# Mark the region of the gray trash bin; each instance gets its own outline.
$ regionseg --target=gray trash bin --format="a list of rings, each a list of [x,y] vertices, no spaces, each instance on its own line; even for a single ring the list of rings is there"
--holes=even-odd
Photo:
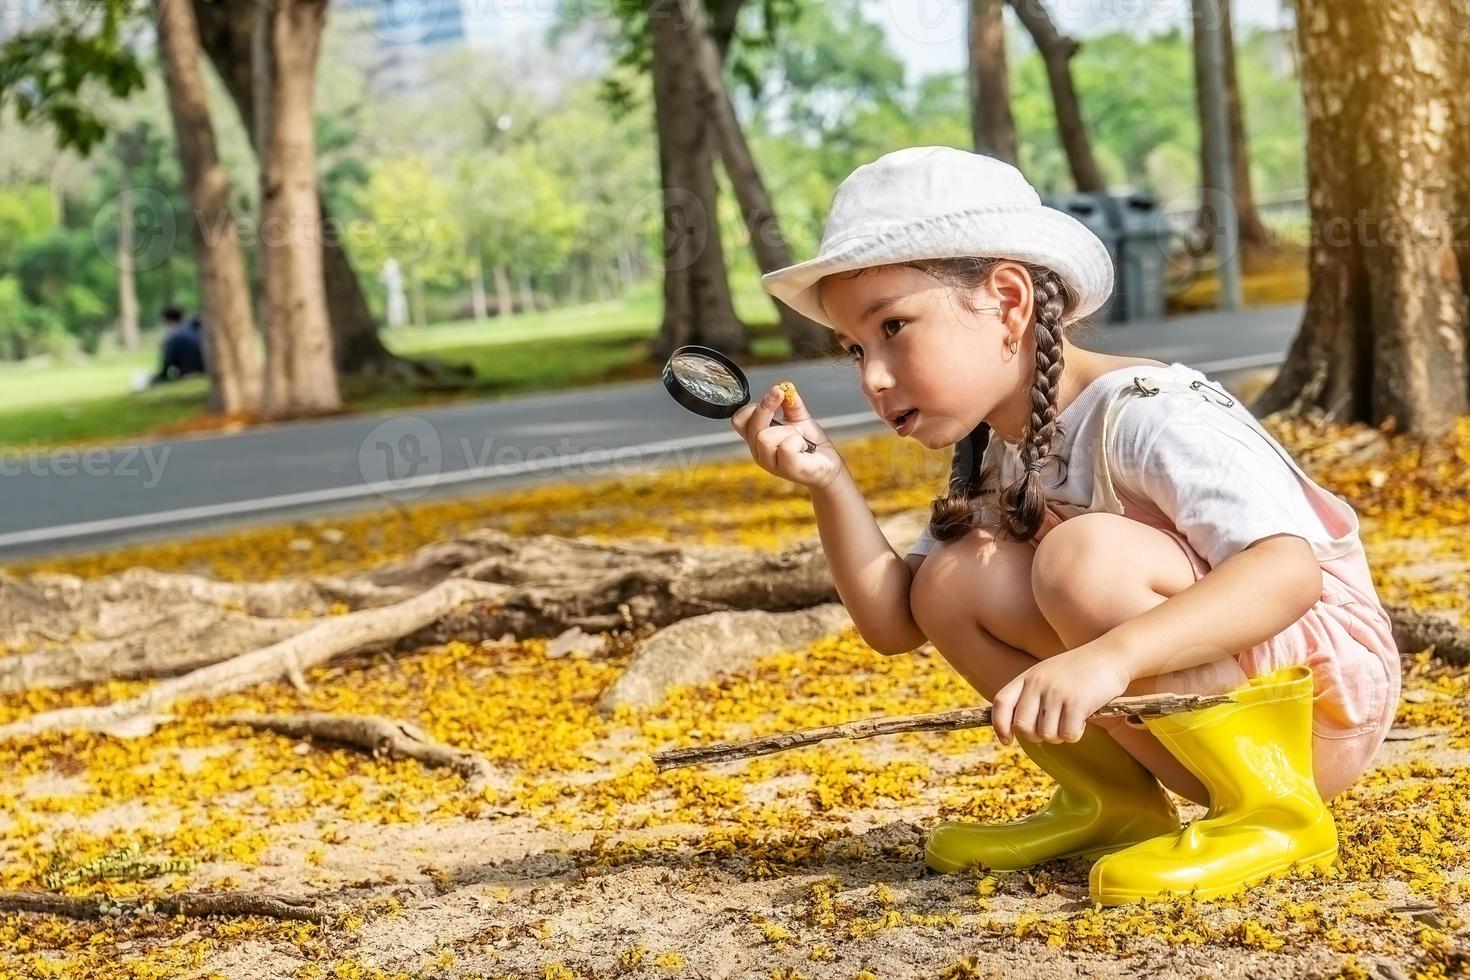
[[[1120,235],[1115,210],[1106,194],[1086,193],[1072,193],[1043,198],[1045,205],[1069,214],[1089,229],[1103,242],[1113,263],[1115,275],[1114,291],[1100,309],[1091,316],[1093,320],[1104,323],[1123,320],[1124,305],[1119,300],[1123,282],[1120,267]]]
[[[1118,229],[1119,241],[1119,290],[1123,310],[1120,320],[1161,319],[1165,316],[1166,295],[1165,272],[1171,233],[1156,199],[1149,194],[1137,192],[1110,197],[1106,206]]]

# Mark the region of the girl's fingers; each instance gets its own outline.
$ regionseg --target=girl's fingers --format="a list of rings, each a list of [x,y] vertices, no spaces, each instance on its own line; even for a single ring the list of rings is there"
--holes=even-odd
[[[754,406],[747,404],[736,411],[730,418],[731,426],[743,438],[748,438],[746,434],[748,430],[748,421],[750,416],[754,410]]]
[[[1063,712],[1059,723],[1058,734],[1060,739],[1065,742],[1077,742],[1085,732],[1086,718],[1081,716],[1079,712],[1069,706]]]
[[[812,418],[795,386],[789,382],[782,382],[778,387],[783,388],[784,398],[781,404],[784,419],[791,422],[807,421]]]
[[[783,450],[788,451],[803,452],[806,446],[807,440],[800,432],[788,429],[788,436],[777,443],[776,449],[777,453]]]
[[[803,448],[805,443],[802,439],[801,434],[789,426],[769,426],[753,434],[752,440],[756,446],[756,459],[769,468],[774,467],[776,448],[795,436]]]
[[[793,432],[791,436],[778,443],[775,450],[775,461],[778,468],[787,473],[793,475],[801,471],[803,466],[802,459],[811,455],[806,451],[807,441],[800,433]]]
[[[1059,743],[1067,740],[1066,735],[1068,730],[1069,712],[1069,705],[1058,698],[1054,703],[1046,708],[1047,715],[1044,722],[1040,723],[1044,728],[1049,741]]]
[[[772,385],[758,401],[754,403],[755,407],[746,423],[746,431],[750,432],[763,430],[769,426],[777,408],[780,404],[782,393],[778,387]]]
[[[1012,720],[1012,731],[1016,737],[1024,738],[1030,741],[1040,741],[1037,731],[1037,718],[1039,710],[1038,697],[1032,692],[1024,688],[1017,701]]]
[[[1038,698],[1034,724],[1036,733],[1035,740],[1055,743],[1058,739],[1058,718],[1055,714],[1056,709],[1046,705],[1044,700]]]
[[[1012,737],[1012,720],[1014,709],[1014,688],[1012,683],[998,691],[992,703],[991,718],[992,727],[998,740],[1008,745]]]

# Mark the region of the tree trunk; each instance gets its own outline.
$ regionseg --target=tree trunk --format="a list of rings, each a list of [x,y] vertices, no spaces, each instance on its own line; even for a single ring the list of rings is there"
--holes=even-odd
[[[617,264],[619,280],[621,284],[620,294],[632,288],[637,283],[638,279],[635,269],[634,259],[628,248],[620,248],[617,255]]]
[[[1217,0],[1221,24],[1222,44],[1225,62],[1224,89],[1230,132],[1234,206],[1237,214],[1239,241],[1244,250],[1257,252],[1271,248],[1271,237],[1257,209],[1250,180],[1249,153],[1238,86],[1230,0]],[[1198,26],[1204,15],[1201,0],[1193,0],[1194,16],[1193,43],[1197,112],[1200,123],[1200,163],[1201,187],[1207,192],[1220,188],[1222,182],[1213,171],[1213,162],[1216,158],[1213,129],[1203,124],[1207,110],[1205,103],[1203,33]],[[1213,246],[1215,207],[1201,206],[1197,220],[1205,241]],[[1208,192],[1201,200],[1209,201]]]
[[[190,224],[198,270],[204,332],[209,354],[206,363],[211,381],[211,408],[229,414],[255,412],[259,406],[261,375],[256,346],[254,320],[244,264],[233,215],[229,207],[230,185],[219,156],[201,69],[201,51],[193,0],[153,0],[160,54],[175,132],[177,150],[192,213]]]
[[[454,370],[428,362],[398,357],[382,343],[358,276],[341,241],[333,234],[320,235],[325,295],[333,341],[333,355],[341,375],[440,380]],[[253,3],[211,1],[195,6],[203,46],[238,111],[247,132],[256,133],[253,87],[254,29],[256,15]],[[318,207],[324,228],[331,226],[331,213],[318,187]],[[458,371],[464,377],[473,372]]]
[[[738,320],[731,300],[716,212],[717,191],[712,169],[711,145],[714,137],[702,97],[703,86],[691,56],[691,46],[682,35],[685,28],[676,0],[650,0],[649,21],[655,113],[662,189],[662,249],[664,308],[659,337],[651,353],[654,361],[664,361],[677,347],[697,342],[729,354],[743,354],[749,349],[745,326]]]
[[[1043,58],[1054,103],[1059,135],[1077,190],[1083,192],[1100,192],[1105,190],[1105,184],[1094,157],[1079,101],[1070,73],[1070,60],[1080,49],[1080,43],[1058,30],[1042,0],[1010,0],[1018,17],[1033,38]]]
[[[971,0],[969,12],[969,74],[972,138],[976,150],[1013,164],[1017,163],[1017,137],[1011,106],[1004,18],[1005,0]]]
[[[128,351],[137,351],[141,346],[135,265],[133,255],[134,242],[132,218],[133,201],[130,175],[124,166],[120,172],[120,190],[117,197],[118,213],[118,238],[115,261],[118,272],[118,314],[116,323],[122,347]]]
[[[470,263],[470,281],[472,297],[472,315],[477,322],[487,319],[488,313],[482,261],[477,254]]]
[[[316,180],[314,97],[315,73],[327,0],[264,0],[260,6],[255,60],[257,146],[260,158],[263,293],[266,306],[266,368],[262,404],[266,416],[282,417],[336,411],[341,405],[326,304],[321,239],[321,217]]]
[[[334,355],[340,374],[359,375],[408,377],[423,373],[425,366],[393,354],[382,342],[360,281],[344,245],[335,233],[323,236],[322,256],[326,301],[332,334]],[[332,219],[319,187],[318,196],[324,228],[332,228]]]
[[[611,264],[605,261],[594,261],[593,265],[595,293],[595,299],[600,302],[612,300],[618,293],[618,285],[615,273]]]
[[[421,329],[427,328],[427,316],[425,291],[422,277],[416,268],[410,267],[409,273],[412,317],[414,326]]]
[[[537,309],[530,276],[526,273],[522,273],[517,277],[522,313],[534,313]]]
[[[493,270],[493,276],[496,294],[497,316],[502,318],[514,314],[514,298],[509,271],[504,263],[496,263]]]
[[[565,267],[564,279],[557,282],[560,292],[557,298],[558,304],[577,303],[583,301],[586,288],[585,271],[580,255],[570,259]]]
[[[702,85],[702,103],[709,115],[720,149],[721,159],[743,213],[755,262],[763,274],[794,264],[792,254],[735,112],[722,73],[723,56],[705,26],[699,0],[679,0],[678,14],[686,27],[691,62]],[[780,323],[794,355],[802,357],[836,353],[835,333],[782,303],[777,303]],[[740,3],[727,0],[728,16],[732,24]]]
[[[1470,205],[1470,180],[1463,164],[1470,150],[1470,100],[1461,81],[1470,70],[1470,39],[1461,28],[1459,0],[1429,0],[1408,6],[1386,0],[1300,0],[1297,15],[1307,127],[1307,170],[1313,238],[1309,256],[1310,285],[1304,322],[1276,379],[1254,407],[1258,412],[1322,410],[1330,417],[1379,425],[1392,418],[1391,430],[1433,433],[1467,410],[1467,276],[1470,272],[1470,251],[1461,217]]]
[[[141,134],[129,129],[118,135],[119,189],[117,197],[118,219],[118,238],[115,256],[118,273],[118,309],[117,326],[122,347],[128,351],[137,351],[141,346],[134,252],[135,244],[133,221],[133,173],[141,158]]]

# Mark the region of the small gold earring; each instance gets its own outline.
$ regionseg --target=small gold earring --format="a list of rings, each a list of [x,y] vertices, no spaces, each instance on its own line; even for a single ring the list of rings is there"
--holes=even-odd
[[[1012,354],[1016,354],[1018,352],[1019,342],[1018,340],[1013,340],[1010,345],[1007,346],[1009,350]]]

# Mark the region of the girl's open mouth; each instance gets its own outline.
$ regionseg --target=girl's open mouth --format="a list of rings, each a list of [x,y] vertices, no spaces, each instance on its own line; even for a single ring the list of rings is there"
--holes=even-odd
[[[908,434],[916,424],[919,413],[917,409],[910,409],[895,418],[893,424],[898,435],[903,436]]]

